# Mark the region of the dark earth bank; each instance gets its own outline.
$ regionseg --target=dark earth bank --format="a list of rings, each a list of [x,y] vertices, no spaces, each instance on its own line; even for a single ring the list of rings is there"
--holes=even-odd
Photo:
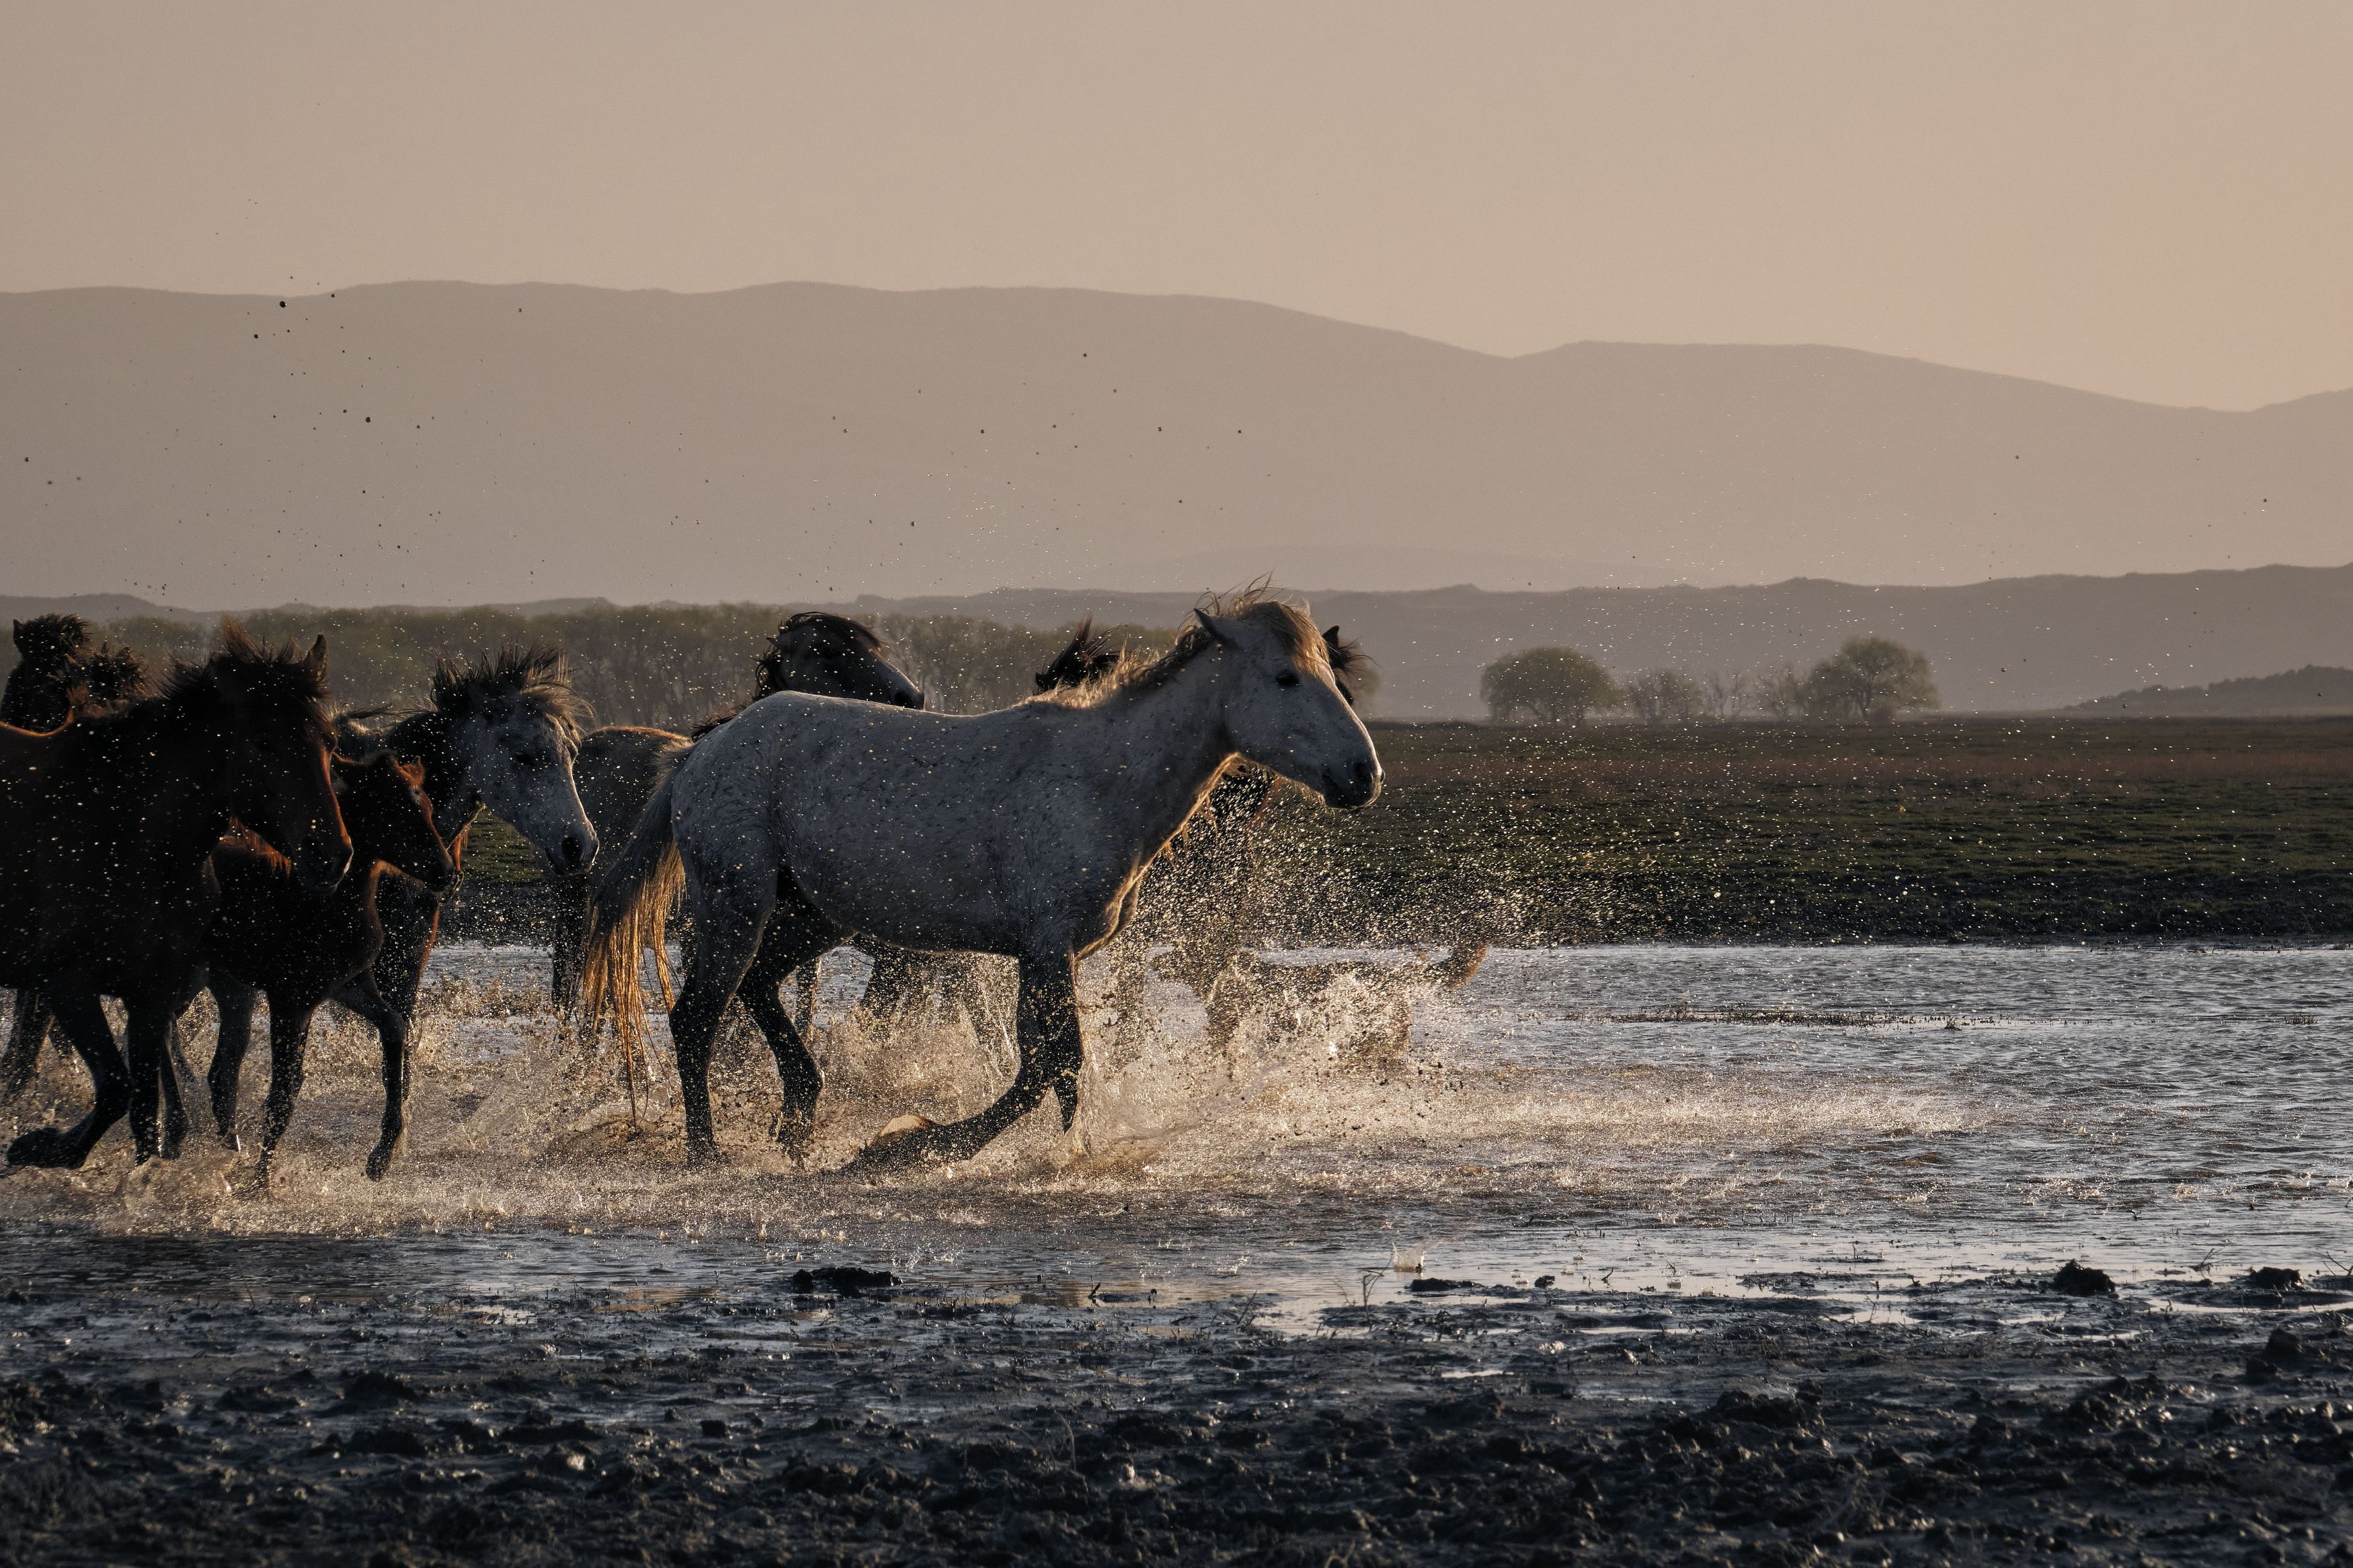
[[[796,1268],[645,1267],[639,1285],[512,1271],[501,1285],[419,1285],[431,1239],[145,1241],[18,1228],[7,1237],[0,1382],[0,1563],[2284,1563],[2353,1561],[2353,1347],[2331,1292],[2275,1279],[2059,1293],[2048,1279],[1951,1281],[1859,1300],[1793,1276],[1741,1299],[1487,1288],[1429,1289],[1408,1302],[1270,1318],[1262,1300],[1177,1303],[1083,1283],[1015,1287],[987,1300]]]

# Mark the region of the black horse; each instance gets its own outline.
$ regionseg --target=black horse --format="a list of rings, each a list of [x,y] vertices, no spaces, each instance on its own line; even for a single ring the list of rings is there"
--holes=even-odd
[[[206,863],[234,818],[286,856],[302,883],[323,889],[342,877],[353,855],[329,776],[323,637],[303,657],[259,649],[234,622],[223,622],[221,651],[201,665],[175,668],[157,695],[44,734],[0,727],[0,984],[40,987],[91,1073],[96,1095],[90,1114],[71,1130],[43,1128],[18,1137],[7,1153],[13,1163],[78,1167],[109,1128],[128,1111],[138,1158],[174,1154],[186,1125],[179,1113],[157,1127],[170,1033],[204,973],[204,944],[218,896]],[[100,1003],[108,994],[124,1001],[129,1025],[127,1062]]]

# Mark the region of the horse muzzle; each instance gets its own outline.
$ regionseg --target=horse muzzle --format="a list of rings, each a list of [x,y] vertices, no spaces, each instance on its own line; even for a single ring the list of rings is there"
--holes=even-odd
[[[1384,780],[1383,771],[1376,759],[1357,760],[1347,769],[1328,769],[1324,771],[1320,793],[1327,805],[1342,810],[1357,810],[1370,805],[1380,794]]]
[[[578,873],[586,871],[594,863],[599,849],[598,839],[592,827],[583,834],[566,832],[557,848],[545,852],[551,866],[558,873]]]

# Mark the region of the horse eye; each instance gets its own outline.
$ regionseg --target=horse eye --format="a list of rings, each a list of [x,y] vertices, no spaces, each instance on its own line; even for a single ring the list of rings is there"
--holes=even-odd
[[[1287,689],[1298,687],[1301,678],[1295,671],[1285,670],[1277,676],[1276,682],[1278,686]]]

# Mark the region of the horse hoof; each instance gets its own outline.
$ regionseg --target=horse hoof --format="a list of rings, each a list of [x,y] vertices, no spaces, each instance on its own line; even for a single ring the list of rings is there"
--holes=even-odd
[[[852,1173],[895,1171],[945,1163],[952,1153],[940,1138],[941,1127],[924,1117],[904,1114],[887,1122],[875,1137],[844,1169]]]
[[[797,1164],[806,1161],[814,1145],[814,1125],[812,1121],[796,1119],[780,1121],[775,1135],[776,1141],[783,1151]]]
[[[7,1152],[7,1163],[13,1165],[49,1168],[79,1169],[86,1157],[86,1151],[77,1151],[68,1138],[58,1130],[44,1128],[21,1135],[11,1143]]]
[[[371,1152],[365,1163],[365,1174],[371,1182],[381,1182],[391,1167],[397,1154],[397,1145],[392,1146],[379,1146]]]
[[[687,1152],[687,1164],[691,1169],[714,1169],[723,1167],[727,1162],[716,1145],[691,1142]]]

